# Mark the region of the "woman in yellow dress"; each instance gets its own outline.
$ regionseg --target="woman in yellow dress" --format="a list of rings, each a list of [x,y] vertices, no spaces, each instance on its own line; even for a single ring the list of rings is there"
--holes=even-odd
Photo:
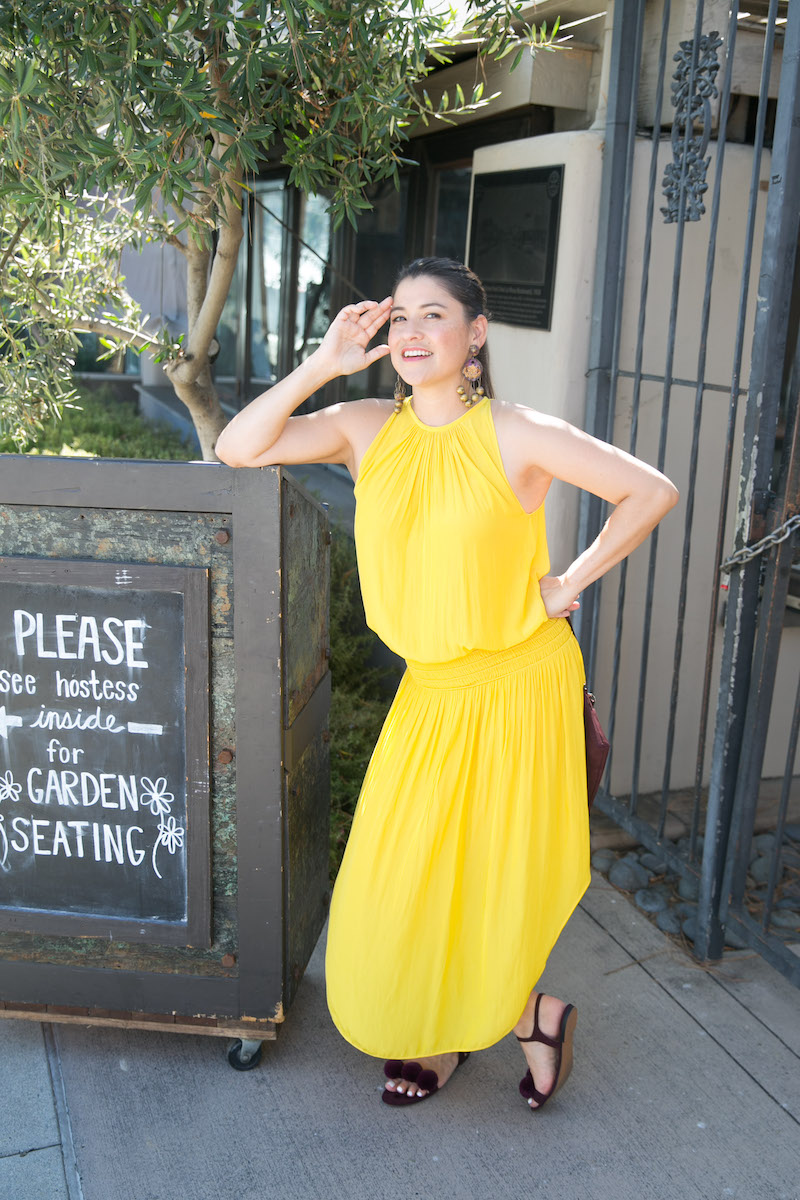
[[[386,1104],[415,1104],[440,1088],[470,1051],[487,1047],[514,1030],[529,1067],[519,1089],[532,1109],[542,1108],[570,1073],[575,1006],[535,990],[549,953],[590,880],[582,703],[583,664],[566,617],[578,607],[579,593],[630,553],[678,500],[674,485],[650,466],[532,407],[492,397],[488,376],[486,301],[482,286],[472,271],[451,259],[420,259],[402,270],[391,297],[347,306],[337,315],[316,353],[234,418],[216,443],[219,458],[235,467],[324,462],[346,464],[356,484],[355,536],[367,622],[408,664],[367,771],[331,905],[326,970],[329,1009],[344,1038],[365,1052],[384,1059]],[[554,477],[595,493],[615,507],[597,539],[561,575],[550,575],[544,520],[544,499]],[[357,372],[389,353],[399,377],[396,400],[364,399],[293,418],[294,409],[329,380]],[[388,345],[368,346],[388,320]]]

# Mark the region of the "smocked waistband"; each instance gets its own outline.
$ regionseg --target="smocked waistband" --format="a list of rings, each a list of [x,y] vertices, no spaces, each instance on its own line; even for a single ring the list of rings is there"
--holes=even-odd
[[[527,667],[544,661],[561,650],[564,645],[574,640],[570,625],[562,618],[547,620],[526,641],[498,651],[475,650],[463,657],[440,663],[424,663],[408,660],[407,664],[409,672],[415,682],[424,687],[445,688],[474,686],[507,676]]]

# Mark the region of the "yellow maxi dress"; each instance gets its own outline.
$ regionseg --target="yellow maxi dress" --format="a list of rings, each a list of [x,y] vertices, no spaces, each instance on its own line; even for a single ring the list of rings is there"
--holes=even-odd
[[[349,1042],[372,1056],[403,1059],[487,1047],[512,1030],[555,942],[589,882],[589,844],[582,707],[583,664],[576,640],[564,619],[548,620],[537,581],[549,570],[543,507],[527,515],[505,477],[488,396],[447,426],[429,427],[419,420],[409,402],[383,426],[363,457],[356,488],[356,543],[367,622],[408,663],[367,771],[332,901],[326,965],[328,1003],[335,1024]]]

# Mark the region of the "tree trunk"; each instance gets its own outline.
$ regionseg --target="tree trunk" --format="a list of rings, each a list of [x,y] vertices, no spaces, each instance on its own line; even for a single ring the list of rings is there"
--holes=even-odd
[[[209,355],[234,275],[243,233],[243,218],[239,197],[240,168],[236,167],[229,174],[230,189],[217,230],[217,245],[212,257],[210,246],[204,246],[190,240],[184,250],[187,262],[187,315],[188,329],[183,350],[178,358],[166,364],[165,369],[178,397],[189,409],[205,460],[216,460],[215,443],[227,420],[223,413],[211,374]],[[198,211],[210,211],[210,200],[198,204]]]
[[[175,378],[171,379],[176,394],[190,413],[201,448],[203,459],[209,461],[218,461],[214,448],[217,440],[228,419],[222,411],[217,392],[211,376],[210,366],[206,365],[192,383],[184,383]]]

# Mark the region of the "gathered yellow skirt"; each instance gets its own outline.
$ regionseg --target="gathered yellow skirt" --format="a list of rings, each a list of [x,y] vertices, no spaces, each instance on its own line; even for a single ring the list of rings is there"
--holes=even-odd
[[[477,1050],[495,1043],[513,1028],[557,938],[590,881],[582,689],[584,673],[579,647],[565,620],[548,620],[528,641],[499,652],[478,651],[442,665],[409,663],[370,762],[332,899],[326,965],[328,1003],[335,1024],[348,1041],[371,1056],[407,1059],[458,1050]]]

